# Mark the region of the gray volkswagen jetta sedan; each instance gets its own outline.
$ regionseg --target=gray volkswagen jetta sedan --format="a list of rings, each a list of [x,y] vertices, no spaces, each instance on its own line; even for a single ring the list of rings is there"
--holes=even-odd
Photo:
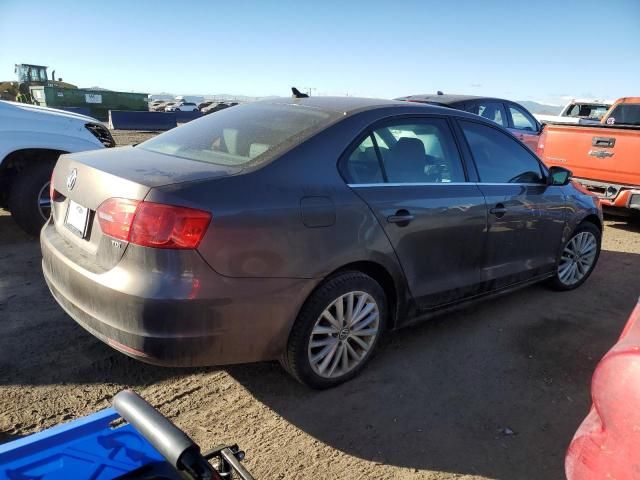
[[[597,199],[569,180],[570,171],[556,167],[547,169],[529,149],[496,124],[473,114],[435,106],[371,99],[321,97],[262,101],[223,110],[134,146],[60,156],[52,178],[52,216],[41,232],[44,274],[53,296],[72,318],[92,334],[123,353],[153,364],[187,366],[224,364],[277,359],[298,380],[314,388],[327,388],[354,377],[367,363],[383,335],[390,330],[474,300],[545,279],[559,291],[577,288],[595,268],[600,249],[603,216]]]

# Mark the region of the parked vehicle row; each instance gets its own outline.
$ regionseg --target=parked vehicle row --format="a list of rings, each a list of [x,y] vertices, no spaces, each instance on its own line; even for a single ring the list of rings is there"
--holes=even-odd
[[[184,100],[180,100],[167,102],[158,100],[151,103],[149,106],[149,111],[164,112],[187,111],[200,111],[204,114],[212,113],[222,109],[237,105],[237,102],[228,102],[208,101],[202,102],[198,104]]]
[[[297,380],[315,388],[328,388],[360,373],[387,331],[429,317],[458,305],[543,280],[560,290],[574,289],[586,281],[598,261],[603,216],[597,198],[570,182],[568,169],[544,166],[529,148],[493,121],[466,112],[418,103],[352,98],[319,97],[256,102],[221,111],[155,137],[134,147],[61,156],[52,179],[52,216],[41,234],[44,276],[55,299],[80,325],[115,349],[144,361],[164,365],[210,365],[278,359]]]
[[[236,102],[227,103],[221,102],[213,102],[199,110],[205,115],[212,113],[237,105]]]

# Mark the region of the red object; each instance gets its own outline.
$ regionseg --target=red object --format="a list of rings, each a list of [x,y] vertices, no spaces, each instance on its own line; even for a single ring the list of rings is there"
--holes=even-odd
[[[593,376],[591,389],[593,405],[590,412],[577,431],[569,447],[565,461],[565,470],[568,480],[594,480],[598,479],[635,480],[640,479],[640,303],[638,303],[631,315],[618,342],[603,358],[598,365]]]
[[[138,201],[119,198],[109,198],[100,205],[97,210],[97,216],[102,232],[107,235],[120,240],[129,241],[129,237],[131,228],[136,210],[140,202]]]
[[[197,248],[204,235],[211,220],[210,213],[203,211],[184,207],[118,198],[110,198],[101,204],[97,210],[98,220],[103,233],[112,237],[145,247],[180,249],[192,249]]]

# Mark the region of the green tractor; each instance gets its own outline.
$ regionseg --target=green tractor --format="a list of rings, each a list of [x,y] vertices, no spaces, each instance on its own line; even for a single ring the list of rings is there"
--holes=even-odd
[[[28,64],[16,64],[14,70],[18,77],[18,82],[12,81],[0,82],[0,99],[5,100],[31,104],[37,104],[32,95],[29,87],[34,86],[47,86],[76,89],[77,86],[64,82],[60,78],[55,80],[55,70],[52,71],[51,79],[48,78],[47,67],[38,65]]]

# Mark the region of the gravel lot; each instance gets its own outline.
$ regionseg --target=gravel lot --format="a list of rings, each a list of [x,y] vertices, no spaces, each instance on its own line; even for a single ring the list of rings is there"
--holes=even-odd
[[[112,396],[123,388],[134,388],[206,448],[225,442],[238,442],[247,452],[246,464],[257,478],[274,479],[374,478],[379,479],[451,479],[455,478],[562,479],[565,448],[590,406],[589,379],[599,358],[615,342],[640,292],[640,225],[607,220],[602,255],[594,274],[580,290],[558,294],[538,285],[388,336],[377,356],[358,379],[330,391],[312,392],[294,382],[274,363],[199,369],[168,369],[141,364],[110,349],[77,326],[53,301],[41,276],[39,243],[20,232],[6,212],[0,211],[0,443],[108,407]],[[136,143],[152,134],[137,132],[116,135],[118,143]]]

